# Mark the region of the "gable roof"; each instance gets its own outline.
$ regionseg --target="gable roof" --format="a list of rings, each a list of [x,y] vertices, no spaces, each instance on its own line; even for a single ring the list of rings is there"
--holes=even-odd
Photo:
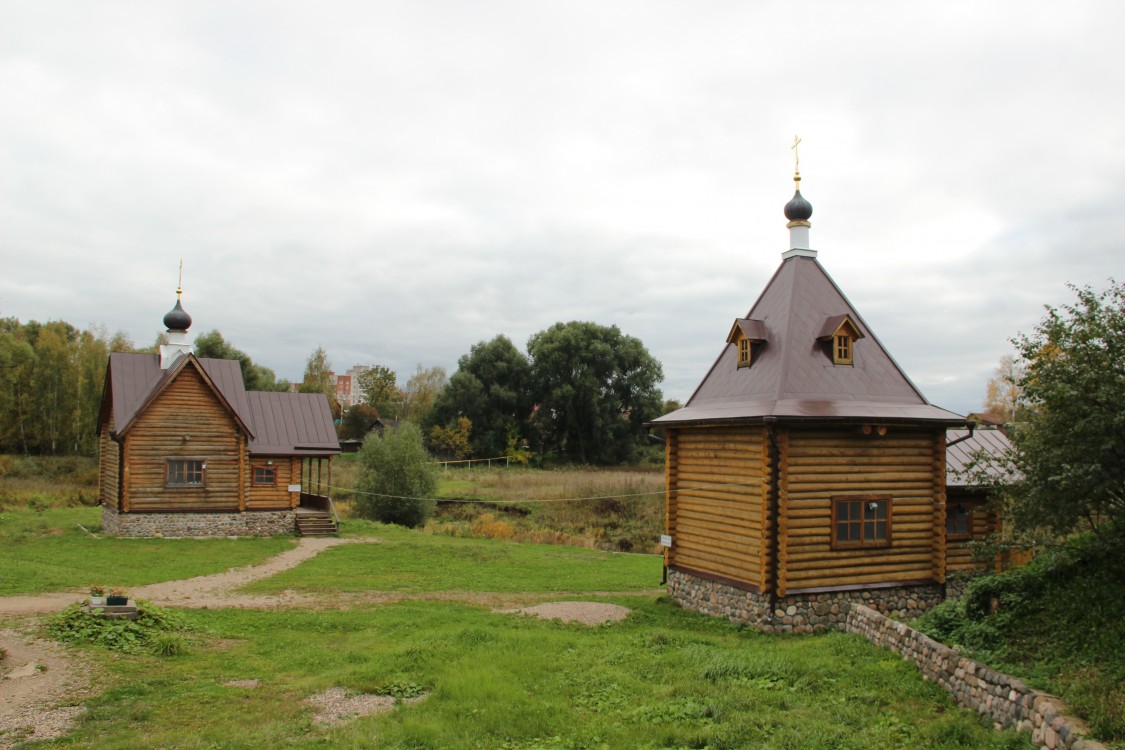
[[[124,434],[140,415],[176,378],[185,368],[194,367],[219,401],[232,415],[248,436],[251,453],[275,455],[326,455],[340,452],[327,399],[323,394],[246,392],[239,361],[196,357],[192,353],[181,357],[167,370],[160,370],[159,354],[111,353],[108,367],[99,430],[107,408],[112,408],[116,434]]]
[[[653,421],[659,425],[737,421],[755,421],[770,417],[788,420],[866,420],[963,424],[965,418],[930,404],[894,361],[815,257],[793,256],[783,261],[745,318],[763,322],[766,342],[750,367],[737,368],[737,349],[727,344],[684,407]],[[828,347],[817,340],[831,321],[841,322],[846,318],[865,340],[854,343],[853,365],[834,365]]]
[[[110,357],[107,373],[106,392],[103,396],[103,412],[107,396],[112,404],[115,430],[119,435],[127,432],[139,414],[161,393],[166,389],[185,368],[194,367],[207,385],[248,435],[254,436],[239,363],[233,360],[201,359],[189,354],[179,358],[167,371],[160,368],[159,355],[113,352]]]
[[[256,433],[249,446],[251,453],[261,455],[323,455],[327,453],[339,453],[341,449],[336,434],[328,401],[323,394],[280,392],[251,392],[246,393]]]

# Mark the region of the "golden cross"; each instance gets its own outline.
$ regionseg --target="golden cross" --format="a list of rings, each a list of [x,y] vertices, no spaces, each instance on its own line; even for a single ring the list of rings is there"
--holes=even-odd
[[[182,270],[183,262],[180,258],[179,267],[179,274],[177,292],[178,298],[182,293]]]
[[[794,135],[794,139],[791,148],[795,153],[795,174],[799,174],[799,155],[798,146],[801,140],[797,135]]]

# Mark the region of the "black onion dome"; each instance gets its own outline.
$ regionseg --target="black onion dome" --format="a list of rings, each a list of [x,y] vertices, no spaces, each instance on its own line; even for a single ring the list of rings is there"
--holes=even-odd
[[[790,221],[808,221],[812,214],[813,208],[811,204],[803,197],[798,189],[791,200],[784,206],[784,215]]]
[[[163,321],[167,329],[171,331],[185,331],[190,327],[192,320],[190,316],[183,308],[179,299],[177,299],[175,307],[164,316]]]

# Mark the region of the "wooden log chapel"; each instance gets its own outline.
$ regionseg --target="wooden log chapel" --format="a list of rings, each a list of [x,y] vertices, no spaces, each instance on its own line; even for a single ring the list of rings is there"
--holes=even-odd
[[[239,361],[195,357],[187,333],[192,321],[180,302],[180,288],[175,306],[164,318],[168,341],[157,354],[111,353],[99,419],[99,492],[105,533],[126,536],[275,535],[299,531],[335,533],[335,523],[327,490],[331,481],[331,458],[341,452],[325,395],[245,391]]]
[[[784,208],[791,241],[780,265],[748,313],[732,323],[720,354],[684,407],[653,422],[666,430],[666,559],[670,595],[689,608],[753,624],[766,631],[811,632],[842,625],[850,601],[861,601],[885,612],[920,612],[946,597],[950,572],[978,568],[967,553],[967,541],[990,530],[987,515],[978,499],[963,493],[951,515],[946,494],[947,430],[969,426],[965,418],[929,403],[895,362],[820,263],[808,242],[812,205],[801,196],[799,171],[795,195]]]

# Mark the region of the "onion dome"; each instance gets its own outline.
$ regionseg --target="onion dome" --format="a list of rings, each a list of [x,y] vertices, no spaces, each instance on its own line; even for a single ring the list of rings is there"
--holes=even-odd
[[[178,297],[174,308],[167,313],[163,319],[164,324],[169,331],[185,331],[190,327],[192,320],[189,314],[183,308]]]
[[[811,217],[813,210],[812,206],[801,194],[799,189],[797,189],[792,199],[784,206],[784,214],[787,219],[792,222],[807,222]]]

